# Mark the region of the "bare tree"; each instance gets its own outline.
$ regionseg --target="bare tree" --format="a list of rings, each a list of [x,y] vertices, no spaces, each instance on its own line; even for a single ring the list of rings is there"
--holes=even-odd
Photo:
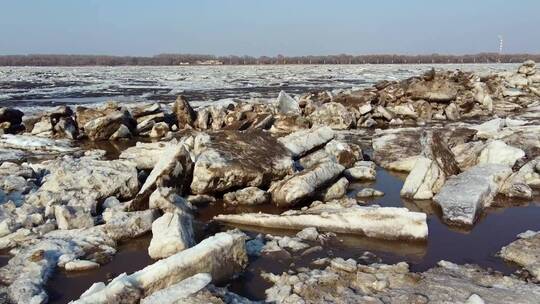
[[[438,54],[416,55],[383,54],[363,55],[354,55],[344,54],[320,56],[314,55],[289,57],[280,54],[274,57],[266,56],[255,57],[246,55],[242,56],[231,55],[227,56],[219,56],[200,54],[161,54],[150,57],[117,56],[95,55],[44,55],[40,54],[26,55],[8,55],[0,56],[0,66],[133,66],[146,66],[151,65],[164,66],[190,64],[224,64],[231,65],[266,64],[414,64],[418,63],[427,64],[454,63],[494,63],[499,61],[503,63],[519,63],[529,59],[540,62],[540,54],[514,54],[480,53],[467,55],[450,55]]]

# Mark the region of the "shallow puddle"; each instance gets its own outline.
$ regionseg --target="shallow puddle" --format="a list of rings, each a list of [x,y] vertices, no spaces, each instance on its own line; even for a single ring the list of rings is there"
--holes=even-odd
[[[98,269],[78,272],[67,272],[57,269],[47,284],[47,290],[49,297],[49,303],[66,303],[75,300],[95,282],[104,282],[106,283],[122,273],[132,273],[154,262],[147,253],[147,249],[151,239],[151,234],[149,234],[121,244],[117,249],[117,254],[113,257],[112,261],[102,266]]]
[[[399,194],[407,174],[391,172],[379,168],[376,182],[369,186],[385,192],[385,196],[372,201],[382,206],[387,206],[405,207],[412,211],[428,213],[428,229],[429,233],[424,255],[420,261],[408,260],[411,264],[411,268],[416,271],[423,271],[434,266],[439,260],[445,260],[461,264],[469,263],[478,265],[507,273],[513,272],[516,268],[506,263],[495,255],[501,248],[516,239],[516,235],[527,230],[540,230],[540,198],[538,194],[532,201],[521,201],[500,197],[496,198],[492,207],[487,209],[472,228],[455,227],[449,226],[442,222],[440,209],[430,201],[417,201],[403,200]]]
[[[2,249],[4,250],[0,250],[0,267],[2,267],[8,264],[9,260],[11,259],[11,255],[9,254],[9,250],[7,249]]]

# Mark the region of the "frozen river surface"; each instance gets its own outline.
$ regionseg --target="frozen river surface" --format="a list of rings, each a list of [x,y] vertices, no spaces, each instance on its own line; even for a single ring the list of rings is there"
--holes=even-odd
[[[417,75],[433,67],[440,69],[459,69],[483,73],[513,69],[514,65],[502,64],[452,65],[285,65],[263,66],[177,66],[155,67],[0,67],[0,104],[29,110],[65,104],[94,104],[113,99],[121,102],[160,101],[170,101],[175,99],[177,95],[182,94],[192,101],[206,101],[233,98],[263,98],[274,97],[282,90],[291,93],[301,93],[314,90],[327,90],[366,87],[382,80],[398,80]]]

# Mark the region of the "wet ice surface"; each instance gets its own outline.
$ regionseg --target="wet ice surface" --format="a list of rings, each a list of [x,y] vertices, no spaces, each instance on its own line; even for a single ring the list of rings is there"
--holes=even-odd
[[[297,65],[275,66],[178,66],[156,67],[0,67],[0,105],[36,111],[50,106],[81,104],[96,104],[111,99],[126,103],[149,100],[166,101],[174,100],[178,94],[184,94],[192,101],[202,101],[232,98],[242,98],[275,97],[281,89],[291,93],[302,93],[310,90],[361,87],[366,87],[382,80],[397,80],[417,75],[431,68],[473,70],[479,73],[493,72],[514,69],[515,65],[507,64],[459,65],[451,64],[448,65]]]

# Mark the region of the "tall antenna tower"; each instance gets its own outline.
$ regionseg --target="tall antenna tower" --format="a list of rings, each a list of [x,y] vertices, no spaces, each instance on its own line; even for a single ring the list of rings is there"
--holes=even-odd
[[[500,64],[501,61],[501,57],[503,52],[503,37],[502,35],[498,35],[499,41],[499,49],[498,56],[499,54],[498,58],[499,56],[498,60]]]

